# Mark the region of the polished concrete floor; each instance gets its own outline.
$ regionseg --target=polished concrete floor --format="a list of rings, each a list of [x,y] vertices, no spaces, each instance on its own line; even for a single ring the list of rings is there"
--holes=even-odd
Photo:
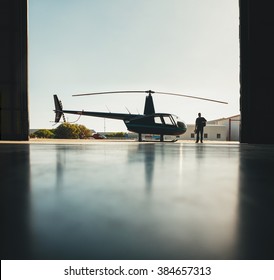
[[[1,259],[204,259],[274,259],[274,146],[215,143],[196,144],[192,143],[156,143],[80,141],[71,143],[61,142],[18,144],[0,143],[0,155],[1,175],[0,179],[2,216],[1,221]]]

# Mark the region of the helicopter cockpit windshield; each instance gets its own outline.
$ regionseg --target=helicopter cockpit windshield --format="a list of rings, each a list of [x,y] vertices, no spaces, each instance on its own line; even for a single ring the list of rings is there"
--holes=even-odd
[[[176,122],[177,126],[186,130],[187,128],[187,127],[184,121],[180,120],[178,116],[174,115],[171,115],[171,116],[174,120]]]
[[[187,128],[186,124],[181,120],[180,120],[178,116],[170,114],[156,114],[154,117],[154,123],[157,124],[165,125],[170,126],[181,128],[186,130]]]

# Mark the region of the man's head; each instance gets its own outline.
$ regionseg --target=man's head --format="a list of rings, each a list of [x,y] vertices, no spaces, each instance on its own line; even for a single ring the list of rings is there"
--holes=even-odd
[[[201,117],[201,113],[198,113],[198,116]]]

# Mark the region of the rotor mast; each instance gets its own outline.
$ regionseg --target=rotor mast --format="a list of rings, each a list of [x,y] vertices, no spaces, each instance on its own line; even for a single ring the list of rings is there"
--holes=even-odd
[[[146,90],[148,91],[144,91],[149,94],[146,97],[144,111],[144,115],[148,115],[155,114],[155,110],[152,96],[151,94],[156,92],[150,90]]]

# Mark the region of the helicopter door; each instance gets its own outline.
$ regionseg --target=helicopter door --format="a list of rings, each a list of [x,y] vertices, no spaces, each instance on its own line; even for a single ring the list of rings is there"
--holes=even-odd
[[[154,123],[157,124],[162,125],[163,123],[162,118],[159,116],[155,116],[154,119]]]

